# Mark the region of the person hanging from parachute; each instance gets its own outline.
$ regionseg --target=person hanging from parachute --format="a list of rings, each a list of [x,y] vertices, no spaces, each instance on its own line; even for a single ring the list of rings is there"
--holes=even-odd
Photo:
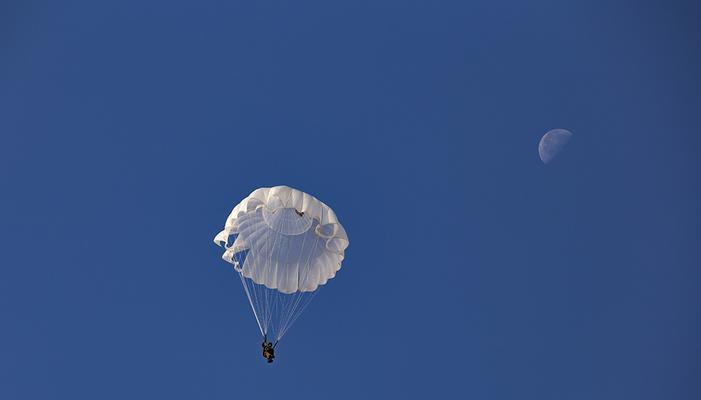
[[[331,208],[311,195],[286,186],[256,189],[234,208],[225,222],[225,228],[215,237],[214,242],[225,248],[222,258],[233,266],[240,278],[262,336],[263,357],[270,363],[274,361],[276,345],[311,301],[320,287],[336,276],[339,270],[349,243],[348,236]]]
[[[267,339],[267,335],[265,335],[262,344],[263,352],[262,350],[263,356],[265,359],[266,357],[268,363],[272,363],[274,361],[275,355],[275,348],[277,344],[277,342],[274,344],[268,341]]]

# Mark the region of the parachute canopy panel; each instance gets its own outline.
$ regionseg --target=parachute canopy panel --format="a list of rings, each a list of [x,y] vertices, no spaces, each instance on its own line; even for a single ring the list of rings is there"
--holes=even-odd
[[[314,291],[333,277],[340,268],[349,242],[347,235],[332,209],[311,195],[286,186],[278,186],[270,188],[261,188],[254,191],[236,206],[228,217],[224,228],[214,239],[215,243],[226,248],[222,259],[232,264],[241,275],[259,285],[287,294]]]

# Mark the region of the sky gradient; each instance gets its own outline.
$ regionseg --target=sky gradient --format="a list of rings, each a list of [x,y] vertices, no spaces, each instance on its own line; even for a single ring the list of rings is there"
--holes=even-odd
[[[8,1],[0,5],[0,317],[0,399],[184,399],[283,398],[290,399],[427,398],[504,399],[697,399],[701,394],[700,226],[699,134],[701,98],[699,8],[694,2],[454,1],[251,2],[245,1]],[[288,185],[312,194],[333,207],[351,239],[342,270],[322,291],[281,342],[273,366],[261,359],[259,333],[239,281],[212,241],[233,206],[259,186]],[[552,128],[569,128],[574,138],[548,166],[538,160],[539,137]]]

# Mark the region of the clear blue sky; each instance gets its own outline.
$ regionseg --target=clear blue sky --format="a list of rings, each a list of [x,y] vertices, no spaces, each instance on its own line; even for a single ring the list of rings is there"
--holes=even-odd
[[[8,1],[0,4],[0,399],[364,399],[698,399],[701,395],[700,148],[701,102],[699,9],[694,2],[636,1],[284,1]],[[233,205],[257,187],[284,184],[312,193],[335,209],[352,240],[341,273],[326,286],[280,345],[276,363],[269,367],[260,356],[259,333],[238,279],[212,242]],[[547,167],[538,160],[537,143],[543,133],[558,126],[575,132],[567,148]]]

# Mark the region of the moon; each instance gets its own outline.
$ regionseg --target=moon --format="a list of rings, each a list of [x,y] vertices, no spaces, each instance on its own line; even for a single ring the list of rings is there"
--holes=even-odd
[[[553,129],[544,134],[539,143],[538,148],[539,155],[542,162],[546,164],[550,162],[562,149],[568,143],[572,136],[572,132],[565,129]]]

